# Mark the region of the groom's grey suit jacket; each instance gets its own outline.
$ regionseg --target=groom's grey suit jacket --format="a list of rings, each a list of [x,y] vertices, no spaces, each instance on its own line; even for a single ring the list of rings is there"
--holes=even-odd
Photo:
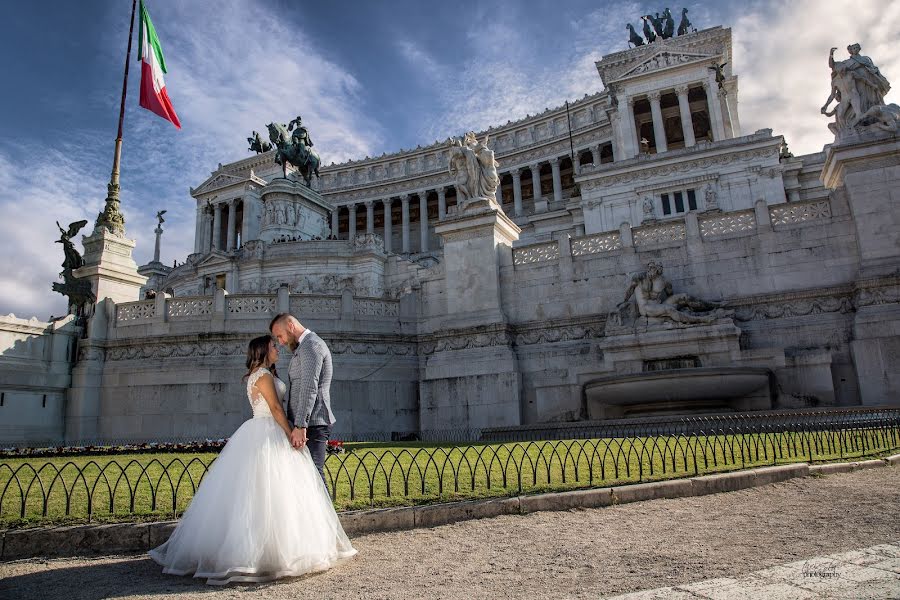
[[[332,376],[332,355],[327,345],[315,332],[309,331],[294,352],[289,367],[289,388],[287,406],[287,419],[297,427],[332,425],[335,421],[330,404],[330,387]]]

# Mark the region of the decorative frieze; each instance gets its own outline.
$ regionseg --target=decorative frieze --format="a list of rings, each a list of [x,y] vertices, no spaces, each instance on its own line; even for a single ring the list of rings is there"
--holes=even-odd
[[[570,239],[571,253],[573,257],[581,256],[617,250],[622,248],[621,236],[619,232],[608,232],[582,237]]]
[[[140,301],[118,304],[116,307],[116,319],[117,323],[124,323],[152,319],[155,315],[155,300]]]
[[[739,233],[746,232],[756,232],[756,226],[755,212],[751,210],[732,212],[716,216],[708,217],[699,220],[700,231],[702,237],[706,238]]]
[[[807,202],[779,204],[769,207],[770,216],[773,226],[798,224],[804,222],[831,218],[831,211],[830,202],[826,199]]]
[[[539,244],[513,249],[513,259],[514,265],[519,266],[530,265],[543,262],[559,260],[559,246],[557,241]]]
[[[136,345],[120,346],[111,347],[106,350],[106,360],[111,361],[157,359],[163,358],[206,357],[231,357],[244,355],[246,351],[246,344],[242,342],[224,342],[183,342],[152,344],[141,343]]]
[[[684,240],[686,235],[686,230],[684,222],[678,222],[638,228],[632,230],[633,239],[636,246],[658,244]]]
[[[504,330],[452,335],[424,341],[419,344],[419,354],[430,355],[438,352],[499,346],[511,346],[510,334]]]

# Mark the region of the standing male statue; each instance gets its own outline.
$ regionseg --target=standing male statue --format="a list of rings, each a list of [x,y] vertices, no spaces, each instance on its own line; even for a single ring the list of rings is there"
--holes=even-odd
[[[881,123],[886,121],[896,120],[896,112],[885,106],[884,98],[890,89],[890,84],[869,57],[860,54],[861,46],[857,42],[846,47],[851,57],[842,61],[836,61],[833,54],[838,48],[831,48],[828,61],[831,72],[832,83],[830,96],[821,110],[822,114],[835,117],[835,122],[828,127],[836,134],[861,125]],[[833,110],[828,111],[832,100],[837,102]]]

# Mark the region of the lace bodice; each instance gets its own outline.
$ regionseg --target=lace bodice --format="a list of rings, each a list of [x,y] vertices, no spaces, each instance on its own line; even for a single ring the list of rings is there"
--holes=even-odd
[[[268,404],[261,392],[256,385],[257,381],[265,374],[272,374],[267,368],[259,368],[247,378],[247,395],[253,411],[253,417],[255,418],[272,416]],[[273,376],[277,395],[280,403],[282,401],[287,388],[287,385],[277,377]]]

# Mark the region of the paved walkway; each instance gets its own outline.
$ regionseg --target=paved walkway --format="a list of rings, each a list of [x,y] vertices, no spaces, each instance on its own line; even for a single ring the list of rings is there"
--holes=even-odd
[[[510,515],[425,529],[365,535],[352,540],[361,554],[326,573],[267,584],[214,588],[192,578],[163,576],[158,566],[143,555],[0,562],[0,599],[9,600],[23,598],[49,600],[231,598],[344,600],[507,599],[597,599],[632,593],[628,600],[639,598],[900,598],[900,577],[897,573],[900,535],[900,467],[887,467],[826,476],[804,478],[730,493],[627,504],[597,509]]]
[[[739,578],[719,578],[696,583],[667,587],[616,596],[608,600],[745,600],[866,599],[879,600],[900,599],[900,541],[892,544],[883,544],[848,552],[812,558],[754,572]]]

